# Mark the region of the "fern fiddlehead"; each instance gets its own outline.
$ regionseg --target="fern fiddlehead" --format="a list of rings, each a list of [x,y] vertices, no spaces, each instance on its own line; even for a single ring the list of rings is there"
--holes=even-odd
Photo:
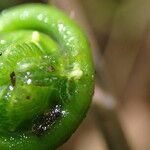
[[[54,7],[40,4],[27,4],[4,10],[0,16],[0,150],[28,150],[32,149],[39,150],[52,150],[54,149],[68,139],[78,126],[84,117],[92,98],[94,83],[93,85],[94,73],[90,49],[88,42],[80,28],[68,17]]]

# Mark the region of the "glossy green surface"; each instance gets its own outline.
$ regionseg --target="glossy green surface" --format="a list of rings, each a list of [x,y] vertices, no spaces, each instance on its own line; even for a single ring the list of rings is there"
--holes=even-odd
[[[0,17],[0,150],[53,150],[69,138],[78,126],[84,117],[91,101],[94,87],[94,73],[90,47],[88,42],[84,34],[78,26],[68,17],[54,7],[40,4],[29,4],[12,8],[3,12]]]

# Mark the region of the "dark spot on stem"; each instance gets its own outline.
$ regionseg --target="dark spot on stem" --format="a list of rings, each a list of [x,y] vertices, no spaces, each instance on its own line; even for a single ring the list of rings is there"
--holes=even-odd
[[[26,100],[27,98],[28,100],[31,99],[31,96],[26,96]]]
[[[0,52],[0,56],[2,56],[2,52]]]
[[[15,86],[16,82],[16,76],[14,70],[10,75],[10,79],[13,86]]]
[[[48,68],[48,72],[52,72],[55,71],[54,67],[50,66]]]
[[[61,106],[59,105],[54,105],[56,106],[52,108],[51,111],[44,114],[40,117],[38,117],[35,121],[35,122],[32,127],[32,132],[37,135],[39,136],[44,134],[48,129],[50,129],[53,124],[54,124],[58,117],[60,117],[61,113]]]

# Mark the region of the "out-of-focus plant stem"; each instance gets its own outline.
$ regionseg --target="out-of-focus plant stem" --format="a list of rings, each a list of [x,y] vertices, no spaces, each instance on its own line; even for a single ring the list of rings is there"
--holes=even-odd
[[[116,108],[117,104],[113,96],[106,92],[101,90],[99,86],[98,88],[96,85],[94,99],[95,102],[92,110],[93,110],[95,115],[98,126],[97,127],[99,128],[103,135],[107,144],[108,149],[111,150],[130,150],[130,147],[126,138],[124,134],[124,132],[120,123],[120,122]]]
[[[101,131],[102,132],[107,144],[109,150],[128,150],[130,149],[126,140],[124,136],[124,134],[116,113],[114,110],[108,110],[105,108],[101,107],[97,105],[96,104],[94,111],[95,109],[95,115],[97,119],[98,124]]]

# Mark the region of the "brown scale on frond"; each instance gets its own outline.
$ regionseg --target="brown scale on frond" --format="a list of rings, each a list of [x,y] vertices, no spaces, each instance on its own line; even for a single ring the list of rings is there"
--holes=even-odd
[[[61,113],[61,106],[59,105],[55,105],[57,106],[53,107],[51,111],[47,113],[46,113],[42,116],[36,119],[36,120],[32,127],[32,132],[39,136],[44,134],[48,129],[50,129],[53,124],[54,124],[58,117],[60,117]]]
[[[10,76],[11,83],[14,87],[16,83],[16,76],[14,70],[10,75]]]

